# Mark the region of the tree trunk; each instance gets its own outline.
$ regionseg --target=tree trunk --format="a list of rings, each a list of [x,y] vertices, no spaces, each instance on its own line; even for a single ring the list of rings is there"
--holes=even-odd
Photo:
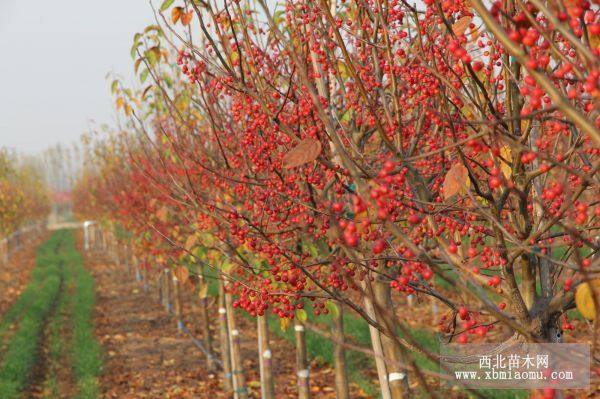
[[[296,317],[294,326],[296,343],[296,364],[298,388],[298,399],[307,399],[310,397],[309,384],[309,369],[304,326]]]
[[[332,336],[334,340],[333,352],[333,356],[335,376],[336,399],[349,399],[349,391],[347,371],[347,366],[345,356],[343,318],[343,308],[342,303],[336,303],[338,312],[333,312],[332,317]]]
[[[219,316],[221,357],[223,366],[224,377],[223,382],[225,392],[233,392],[233,383],[231,361],[231,354],[229,338],[229,331],[227,323],[227,313],[225,301],[224,284],[222,280],[219,280],[219,308],[218,310]]]
[[[268,320],[267,315],[257,317],[258,342],[259,352],[259,360],[260,370],[262,399],[275,399],[274,389],[274,385],[272,369],[272,354],[270,348],[268,324]]]

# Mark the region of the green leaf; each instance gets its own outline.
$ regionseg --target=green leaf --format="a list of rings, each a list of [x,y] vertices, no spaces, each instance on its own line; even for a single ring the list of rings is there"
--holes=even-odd
[[[114,80],[111,85],[111,92],[114,94],[116,91],[118,87],[118,80]]]
[[[145,57],[146,57],[151,67],[157,64],[160,59],[160,50],[158,46],[154,46],[146,51],[145,53]]]
[[[148,69],[144,69],[141,74],[140,77],[141,84],[142,83],[144,83],[148,77],[149,71]]]
[[[339,315],[339,309],[338,307],[333,301],[329,300],[326,303],[326,308],[333,317],[338,317]]]
[[[303,309],[298,309],[296,312],[296,317],[297,317],[299,321],[304,322],[307,320],[307,312]]]
[[[137,55],[137,51],[138,47],[143,43],[134,43],[134,44],[131,49],[130,54],[133,60],[134,59],[135,59]]]
[[[222,265],[222,271],[226,274],[230,274],[233,270],[235,268],[235,264],[229,261],[230,260],[225,260]]]
[[[160,8],[160,11],[166,11],[174,2],[174,0],[164,0]]]
[[[173,81],[170,76],[166,75],[163,78],[169,89],[173,87]]]

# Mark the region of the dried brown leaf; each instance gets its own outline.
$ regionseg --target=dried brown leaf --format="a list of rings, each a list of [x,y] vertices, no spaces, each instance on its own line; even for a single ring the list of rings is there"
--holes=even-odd
[[[455,163],[450,169],[447,173],[444,180],[443,188],[444,194],[444,198],[447,199],[457,194],[467,187],[468,181],[468,172],[465,166],[461,163]]]
[[[283,168],[288,169],[300,166],[313,161],[318,157],[322,149],[322,144],[317,140],[309,137],[304,139],[295,147],[286,154],[283,158]]]

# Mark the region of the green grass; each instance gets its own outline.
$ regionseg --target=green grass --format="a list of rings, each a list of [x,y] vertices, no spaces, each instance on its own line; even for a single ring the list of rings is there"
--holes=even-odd
[[[85,399],[93,399],[99,397],[98,379],[102,367],[100,347],[94,336],[92,317],[95,300],[93,276],[83,267],[83,260],[75,247],[75,239],[73,231],[64,230],[54,233],[49,240],[40,247],[31,280],[23,294],[10,310],[0,324],[0,328],[7,329],[11,323],[18,322],[18,329],[10,341],[3,361],[0,365],[0,398],[5,399],[18,398],[26,386],[37,357],[40,338],[44,329],[47,328],[48,362],[48,370],[45,381],[45,387],[51,397],[59,397],[59,384],[56,373],[57,367],[64,367],[62,360],[67,359],[71,364],[77,390],[76,398]],[[65,328],[71,329],[71,334],[64,334]]]
[[[48,356],[47,360],[48,364],[48,370],[44,384],[44,389],[47,394],[46,399],[54,399],[60,397],[59,381],[57,375],[58,368],[62,366],[61,361],[65,352],[67,344],[65,341],[64,330],[69,314],[69,302],[70,296],[63,294],[68,291],[72,285],[71,273],[63,273],[63,290],[59,297],[55,312],[48,325]]]
[[[83,266],[83,261],[80,255],[75,250],[73,245],[73,250],[68,253],[68,262],[72,262],[75,282],[75,294],[73,300],[72,327],[73,327],[72,350],[73,368],[77,382],[78,394],[77,398],[84,399],[92,399],[99,397],[99,389],[98,378],[102,370],[101,351],[100,346],[94,336],[94,328],[92,317],[95,301],[94,280],[90,273]]]

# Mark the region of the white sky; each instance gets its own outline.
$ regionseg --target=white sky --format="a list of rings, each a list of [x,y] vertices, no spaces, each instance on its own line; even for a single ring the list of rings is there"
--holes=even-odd
[[[15,148],[18,152],[37,153],[52,145],[60,142],[66,145],[79,141],[81,134],[103,123],[112,123],[114,114],[109,81],[105,79],[106,74],[112,71],[126,77],[126,82],[133,79],[133,66],[129,51],[134,33],[155,21],[148,0],[0,0],[0,147]],[[154,0],[154,4],[160,6],[159,0]]]

